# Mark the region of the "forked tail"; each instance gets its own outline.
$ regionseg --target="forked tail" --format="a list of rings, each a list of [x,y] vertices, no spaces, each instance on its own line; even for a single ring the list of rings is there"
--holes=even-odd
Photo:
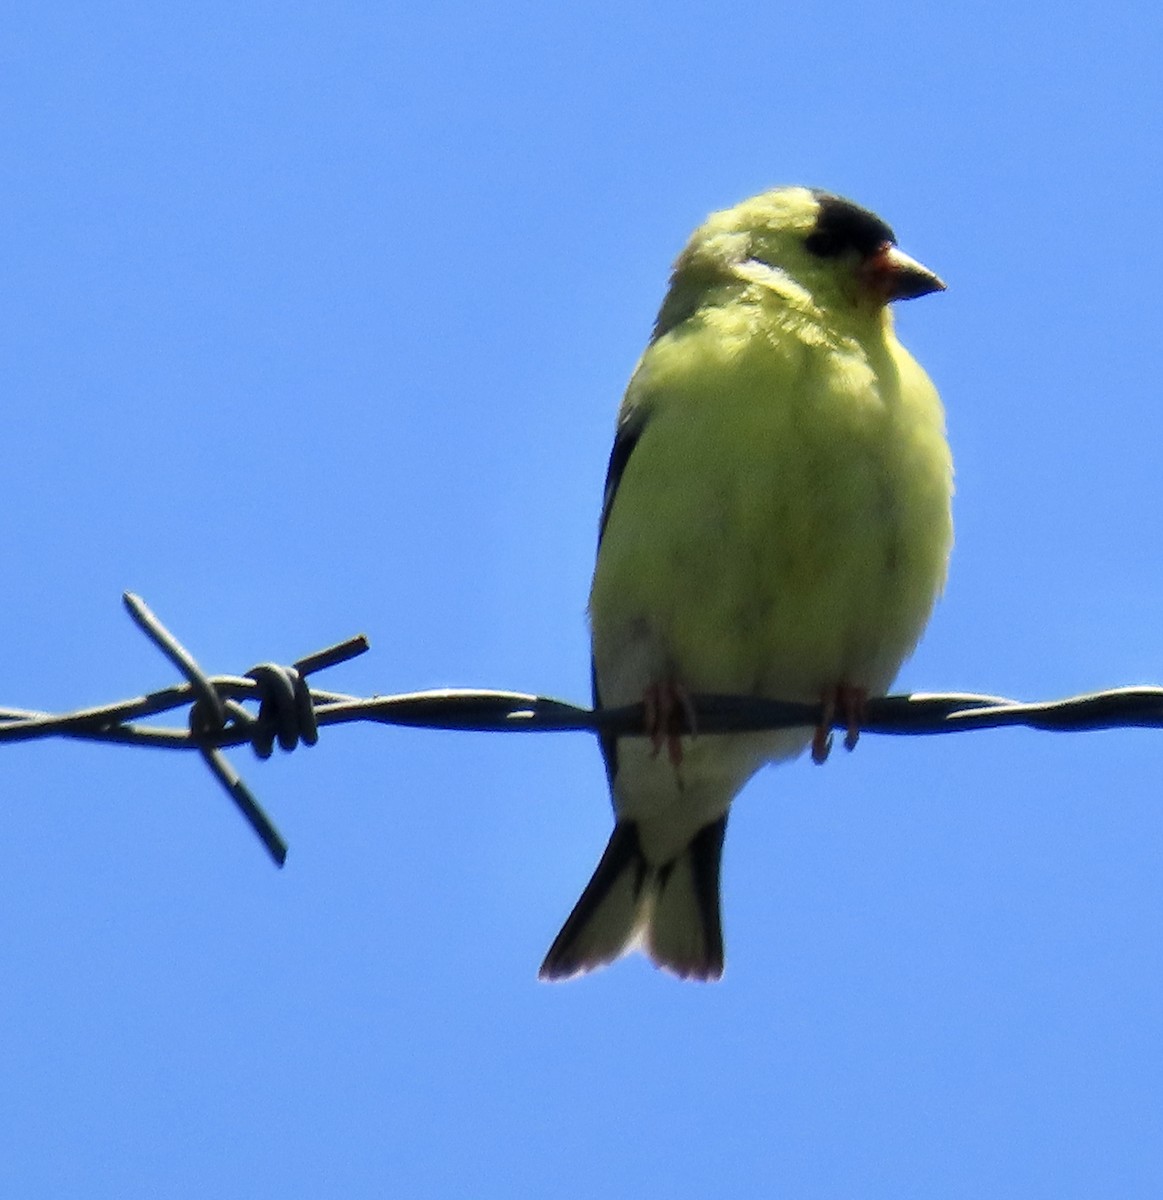
[[[708,980],[721,978],[724,962],[719,893],[720,865],[727,814],[704,826],[681,852],[663,864],[651,866],[642,852],[637,825],[632,821],[619,821],[590,881],[547,954],[539,974],[543,980],[561,980],[612,962],[634,945],[640,945],[656,965],[684,978]]]

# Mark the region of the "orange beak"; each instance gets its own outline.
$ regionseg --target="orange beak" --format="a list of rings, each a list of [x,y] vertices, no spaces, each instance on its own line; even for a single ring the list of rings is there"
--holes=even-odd
[[[869,289],[885,303],[897,300],[915,298],[938,291],[946,290],[946,284],[936,275],[921,264],[904,253],[891,243],[886,242],[868,258],[862,268],[862,275]]]

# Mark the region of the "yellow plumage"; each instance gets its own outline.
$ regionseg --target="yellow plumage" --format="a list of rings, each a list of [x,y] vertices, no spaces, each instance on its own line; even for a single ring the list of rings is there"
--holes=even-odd
[[[596,701],[609,708],[649,697],[721,693],[817,702],[839,695],[883,693],[916,643],[943,582],[952,534],[950,511],[952,469],[938,396],[927,376],[894,336],[888,301],[942,288],[936,277],[896,250],[892,231],[869,212],[826,194],[793,187],[763,194],[707,220],[680,256],[651,341],[629,384],[619,419],[590,604]],[[798,729],[763,734],[686,737],[667,755],[642,737],[605,746],[618,826],[594,878],[545,961],[542,976],[555,979],[610,961],[639,938],[656,962],[684,976],[717,977],[723,967],[718,905],[718,858],[727,810],[737,792],[760,765],[802,752],[813,731]]]

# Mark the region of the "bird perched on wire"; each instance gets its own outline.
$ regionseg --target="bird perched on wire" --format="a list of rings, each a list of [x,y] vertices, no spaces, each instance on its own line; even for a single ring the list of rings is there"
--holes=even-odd
[[[951,542],[952,467],[939,398],[929,378],[894,335],[889,303],[945,289],[941,279],[897,248],[893,230],[872,212],[824,191],[793,187],[769,191],[710,217],[692,236],[676,264],[649,343],[626,389],[609,464],[590,603],[595,708],[645,703],[647,737],[604,737],[602,746],[617,822],[597,869],[541,965],[542,979],[561,979],[604,965],[638,944],[657,965],[685,978],[716,979],[724,968],[719,895],[720,860],[729,806],[762,764],[791,758],[810,745],[818,762],[827,754],[832,724],[845,723],[849,749],[854,744],[865,699],[883,694],[917,642],[944,581]],[[713,692],[824,704],[820,728],[699,736],[690,697]]]

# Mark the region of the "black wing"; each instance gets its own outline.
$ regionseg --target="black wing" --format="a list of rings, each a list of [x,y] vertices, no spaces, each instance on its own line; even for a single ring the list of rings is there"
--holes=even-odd
[[[608,522],[615,496],[630,458],[640,439],[646,423],[644,415],[635,414],[620,425],[616,433],[608,464],[599,528],[598,543],[600,547]]]
[[[616,433],[608,464],[599,529],[598,543],[599,549],[607,526],[616,494],[628,463],[634,450],[638,444],[646,424],[645,415],[636,413],[620,425]],[[600,734],[599,740],[611,789],[617,772],[616,737],[606,734]],[[602,708],[594,663],[591,657],[592,702],[595,709]]]

